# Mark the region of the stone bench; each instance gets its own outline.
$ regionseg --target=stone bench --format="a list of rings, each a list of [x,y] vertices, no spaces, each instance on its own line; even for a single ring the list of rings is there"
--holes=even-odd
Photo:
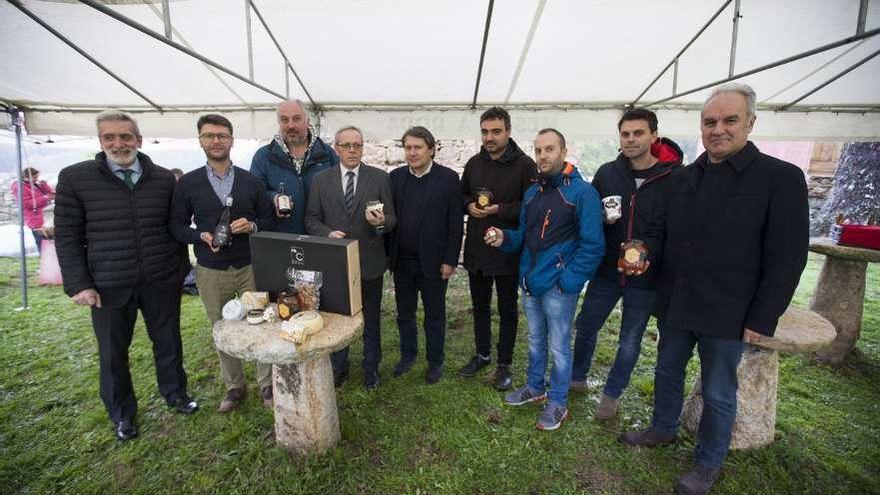
[[[795,353],[811,353],[824,349],[834,340],[836,333],[832,324],[822,316],[812,311],[790,306],[780,319],[774,337],[766,337],[757,343],[748,345],[738,368],[737,414],[732,434],[730,448],[735,449],[755,448],[772,443],[775,433],[778,375],[778,352]],[[701,381],[699,377],[684,404],[681,419],[682,424],[693,433],[697,432],[703,408]]]
[[[348,316],[321,312],[325,324],[323,329],[309,337],[305,344],[296,345],[279,337],[280,322],[251,325],[244,321],[219,321],[214,325],[213,334],[215,345],[226,353],[241,359],[273,364],[273,387],[276,442],[296,455],[320,454],[335,446],[340,438],[336,400],[329,354],[348,346],[360,335],[363,327],[363,315]]]
[[[841,362],[854,347],[860,335],[861,323],[863,315],[867,264],[880,262],[880,250],[837,245],[827,239],[813,239],[810,245],[810,251],[826,255],[825,261],[810,303],[810,309],[828,319],[836,328],[836,338],[830,346],[817,356],[820,360],[836,364]]]

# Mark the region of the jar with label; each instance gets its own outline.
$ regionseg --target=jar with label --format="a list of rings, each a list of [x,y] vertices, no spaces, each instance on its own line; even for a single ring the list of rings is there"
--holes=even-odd
[[[285,321],[290,319],[295,313],[299,312],[301,308],[299,295],[297,289],[293,287],[288,287],[288,289],[281,291],[278,295],[277,299],[278,311],[278,315],[280,319]]]

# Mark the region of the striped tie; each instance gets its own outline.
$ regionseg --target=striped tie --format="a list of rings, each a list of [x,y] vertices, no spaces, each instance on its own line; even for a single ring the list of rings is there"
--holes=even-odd
[[[346,183],[344,196],[346,207],[349,212],[352,211],[354,204],[354,182],[355,176],[354,172],[350,171],[346,173]]]

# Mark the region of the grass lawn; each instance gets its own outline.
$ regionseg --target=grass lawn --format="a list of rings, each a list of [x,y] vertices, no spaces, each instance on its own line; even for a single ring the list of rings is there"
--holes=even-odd
[[[202,410],[189,418],[169,412],[157,391],[149,341],[140,320],[131,349],[131,367],[139,404],[140,438],[126,443],[117,442],[98,395],[97,353],[88,311],[71,303],[59,288],[33,287],[30,292],[31,310],[20,312],[18,260],[6,258],[0,261],[0,493],[250,493],[395,494],[670,493],[676,477],[690,466],[694,438],[686,433],[677,445],[650,450],[627,449],[615,439],[621,430],[645,426],[650,420],[657,333],[652,319],[632,382],[623,399],[620,419],[605,425],[592,420],[604,379],[614,355],[619,313],[614,313],[602,333],[590,379],[596,390],[571,396],[572,419],[555,433],[535,430],[536,407],[507,408],[490,384],[491,369],[469,381],[455,375],[474,350],[466,275],[458,270],[449,290],[446,377],[436,386],[425,385],[423,356],[410,374],[394,380],[390,371],[398,357],[393,294],[388,278],[383,303],[383,359],[380,389],[368,394],[362,388],[359,368],[360,344],[353,346],[352,378],[337,392],[342,440],[335,450],[317,458],[295,459],[273,444],[273,415],[259,403],[250,366],[251,392],[240,410],[225,416],[214,412],[224,392],[206,318],[198,297],[184,296],[182,331],[191,394],[201,402]],[[870,265],[862,333],[857,349],[838,367],[817,364],[804,356],[781,356],[776,441],[764,449],[731,453],[715,494],[767,493],[880,493],[880,266]],[[824,257],[812,255],[793,303],[806,307]],[[527,344],[525,318],[521,316],[515,359],[515,385],[523,383]],[[692,383],[699,365],[693,360],[688,383]],[[29,260],[32,284],[37,260]]]

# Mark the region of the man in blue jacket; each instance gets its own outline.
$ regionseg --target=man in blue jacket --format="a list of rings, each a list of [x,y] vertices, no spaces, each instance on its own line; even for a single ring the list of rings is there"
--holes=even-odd
[[[284,101],[278,106],[277,113],[279,125],[279,132],[270,143],[258,149],[252,160],[250,172],[264,184],[269,199],[273,205],[283,182],[285,192],[292,198],[292,213],[283,216],[276,208],[277,223],[276,230],[284,232],[300,234],[305,233],[305,215],[309,188],[314,176],[324,170],[339,164],[339,159],[334,150],[319,138],[309,124],[309,119],[304,103],[298,100]]]
[[[594,274],[604,253],[601,207],[598,193],[590,184],[586,183],[573,165],[564,161],[567,153],[564,136],[556,129],[542,129],[535,140],[535,153],[539,174],[539,181],[527,190],[524,196],[518,228],[501,230],[495,227],[488,229],[484,238],[487,244],[508,252],[522,252],[520,259],[520,284],[523,290],[523,305],[529,325],[529,361],[526,385],[508,394],[504,400],[512,406],[545,400],[549,396],[549,402],[538,416],[537,429],[555,430],[568,418],[567,397],[571,373],[571,326],[580,293],[584,285]],[[549,395],[545,393],[545,375],[547,364],[548,343],[553,356]]]

